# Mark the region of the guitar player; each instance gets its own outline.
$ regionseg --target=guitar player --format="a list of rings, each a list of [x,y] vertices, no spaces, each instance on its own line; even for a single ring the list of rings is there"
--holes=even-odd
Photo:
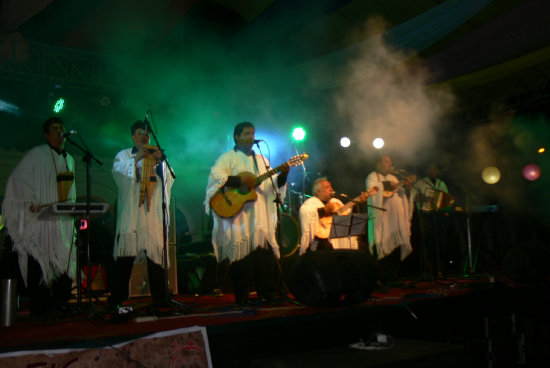
[[[371,252],[378,260],[379,281],[385,284],[392,281],[398,277],[400,261],[404,260],[412,251],[411,240],[411,222],[413,210],[413,195],[411,195],[410,190],[416,178],[412,176],[399,180],[392,172],[392,158],[387,155],[381,155],[377,161],[375,170],[369,174],[366,180],[367,190],[376,186],[380,191],[368,198],[368,206],[369,215],[368,228],[369,248]]]
[[[299,210],[302,235],[300,246],[300,255],[309,250],[313,251],[320,250],[345,249],[359,249],[358,237],[354,236],[341,238],[329,239],[329,234],[332,221],[332,216],[337,213],[340,209],[344,209],[344,205],[341,200],[337,198],[330,182],[327,178],[322,177],[315,180],[312,186],[312,190],[313,196],[307,199],[302,205]],[[365,192],[362,196],[354,199],[352,205],[365,202],[367,196]],[[340,214],[350,214],[351,208]]]
[[[218,262],[229,260],[229,275],[233,284],[236,302],[241,305],[250,303],[249,294],[252,282],[255,286],[260,301],[268,301],[276,298],[279,291],[277,279],[279,272],[277,261],[279,254],[279,247],[276,239],[277,209],[275,202],[277,192],[281,195],[285,193],[289,164],[284,164],[279,167],[280,173],[272,180],[266,180],[258,183],[257,178],[268,171],[269,163],[266,158],[252,149],[255,142],[255,126],[249,122],[241,122],[235,126],[233,135],[235,143],[234,148],[222,154],[211,168],[206,191],[205,207],[208,214],[212,208],[211,199],[224,188],[239,188],[244,193],[254,190],[258,197],[253,200],[246,201],[235,215],[228,217],[213,211],[213,221],[212,240],[215,254]]]

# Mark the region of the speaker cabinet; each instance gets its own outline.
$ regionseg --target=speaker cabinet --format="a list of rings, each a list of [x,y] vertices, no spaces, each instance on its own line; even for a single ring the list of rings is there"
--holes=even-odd
[[[291,272],[288,283],[288,287],[298,301],[306,305],[317,306],[329,306],[348,305],[362,302],[368,299],[376,285],[377,276],[375,260],[368,252],[357,250],[335,250],[333,251],[317,251],[309,252],[299,256]]]
[[[151,296],[149,285],[149,281],[147,267],[147,261],[145,257],[137,257],[132,270],[129,288],[129,297]],[[169,245],[168,250],[169,263],[168,274],[168,291],[177,294],[177,266],[176,245]]]

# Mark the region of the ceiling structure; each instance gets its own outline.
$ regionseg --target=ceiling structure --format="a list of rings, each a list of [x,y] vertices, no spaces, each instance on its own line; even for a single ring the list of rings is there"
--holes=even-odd
[[[352,153],[343,153],[327,137],[355,133],[357,145],[364,146],[372,138],[366,131],[377,131],[389,119],[404,121],[394,128],[422,144],[421,135],[452,142],[456,131],[495,121],[494,115],[523,114],[548,116],[550,101],[550,2],[543,0],[207,0],[105,0],[92,2],[81,0],[3,0],[0,18],[0,112],[3,124],[34,124],[50,115],[51,99],[62,94],[70,96],[64,118],[69,126],[84,135],[107,158],[129,142],[127,127],[150,111],[158,120],[159,137],[179,167],[199,173],[198,186],[202,186],[210,164],[231,142],[231,129],[237,121],[252,120],[263,135],[280,141],[297,121],[306,126],[313,144],[296,147],[284,146],[271,148],[275,157],[300,149],[311,151],[311,169],[339,177],[342,170],[368,172],[363,161],[355,161],[345,168],[330,168],[326,157],[340,154],[347,160]],[[2,147],[24,149],[32,145],[26,132],[1,140]],[[401,154],[416,157],[420,149],[415,145]],[[418,124],[410,133],[403,129],[413,123]],[[370,152],[363,149],[360,154],[368,158]],[[397,140],[394,145],[405,146]]]

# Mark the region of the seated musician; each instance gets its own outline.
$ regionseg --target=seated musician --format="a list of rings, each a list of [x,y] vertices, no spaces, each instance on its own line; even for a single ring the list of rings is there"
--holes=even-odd
[[[343,204],[340,199],[334,197],[334,191],[329,181],[324,176],[314,181],[312,188],[313,196],[306,200],[302,205],[299,210],[302,234],[300,245],[300,255],[309,250],[313,251],[318,250],[347,249],[358,249],[358,241],[357,236],[353,236],[344,238],[329,239],[330,229],[332,221],[326,221],[324,220],[335,215],[336,211],[341,208]],[[346,212],[340,214],[344,215],[351,213],[351,209]]]
[[[52,214],[47,208],[55,202],[75,201],[76,195],[74,180],[74,158],[64,150],[65,139],[63,135],[65,129],[63,121],[58,117],[52,117],[45,121],[42,128],[46,143],[32,148],[26,153],[12,172],[7,182],[4,200],[2,206],[3,220],[19,261],[20,271],[30,299],[30,314],[43,318],[55,317],[54,312],[67,312],[66,303],[71,296],[71,287],[76,275],[76,252],[74,248],[74,220],[72,216]],[[2,278],[16,278],[11,275],[2,275]],[[3,263],[1,268],[4,272],[7,268]]]

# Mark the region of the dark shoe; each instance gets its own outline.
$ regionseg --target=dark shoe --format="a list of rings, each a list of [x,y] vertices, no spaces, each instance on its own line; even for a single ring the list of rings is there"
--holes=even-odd
[[[235,295],[235,299],[237,304],[245,304],[250,301],[249,296],[249,292],[237,292],[236,290]]]

